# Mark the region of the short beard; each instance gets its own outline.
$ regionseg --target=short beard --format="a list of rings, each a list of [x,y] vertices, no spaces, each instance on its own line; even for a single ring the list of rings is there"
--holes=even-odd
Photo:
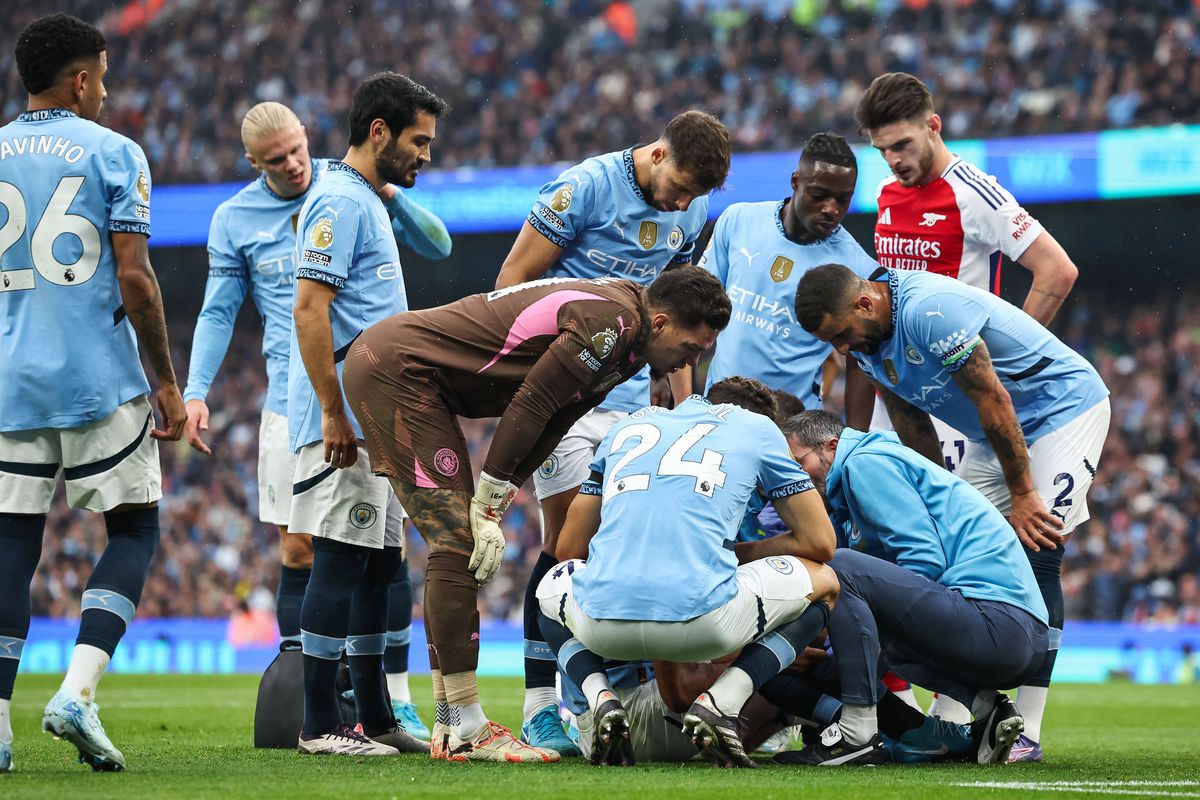
[[[409,178],[407,171],[402,171],[396,167],[390,157],[394,154],[393,150],[389,149],[377,154],[375,165],[377,175],[381,181],[405,188],[411,188],[415,183],[415,178]]]

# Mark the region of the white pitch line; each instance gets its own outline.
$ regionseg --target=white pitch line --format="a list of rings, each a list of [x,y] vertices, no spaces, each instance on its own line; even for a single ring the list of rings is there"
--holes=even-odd
[[[1131,788],[1135,787],[1200,787],[1200,781],[1059,781],[1037,782],[985,782],[958,783],[959,787],[974,788],[1006,789],[1024,791],[1048,791],[1092,794],[1163,797],[1200,798],[1200,792],[1157,791],[1147,788]]]

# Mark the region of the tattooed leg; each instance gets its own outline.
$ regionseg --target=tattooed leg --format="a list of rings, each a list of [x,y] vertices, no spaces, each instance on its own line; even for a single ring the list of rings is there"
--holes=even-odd
[[[429,547],[426,574],[424,611],[427,631],[436,652],[446,692],[446,701],[461,723],[460,734],[476,731],[486,720],[480,707],[475,673],[478,665],[479,635],[479,615],[477,605],[478,584],[467,567],[473,546],[468,513],[470,497],[465,491],[421,488],[392,479],[391,483],[399,499]]]

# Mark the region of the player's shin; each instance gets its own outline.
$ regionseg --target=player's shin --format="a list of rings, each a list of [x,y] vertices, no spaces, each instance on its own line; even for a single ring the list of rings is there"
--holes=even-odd
[[[281,565],[280,580],[276,600],[276,616],[282,645],[299,644],[301,626],[300,619],[304,595],[311,573],[311,568],[300,569]]]
[[[365,734],[370,737],[386,733],[396,726],[387,698],[382,668],[386,640],[387,598],[389,585],[400,564],[400,547],[371,551],[365,572],[355,588],[352,600],[346,648],[358,720],[362,725]]]
[[[315,538],[313,570],[305,596],[301,616],[301,633],[304,661],[305,701],[303,735],[311,738],[329,733],[340,724],[336,693],[336,678],[339,660],[344,649],[349,628],[351,603],[355,588],[366,567],[369,549],[322,538]]]
[[[94,699],[96,688],[112,654],[132,619],[141,596],[159,535],[158,508],[151,507],[119,512],[109,512],[104,515],[109,541],[89,580],[82,598],[79,634],[63,686],[73,694],[86,700]]]
[[[5,554],[0,560],[0,585],[4,600],[0,604],[0,742],[11,742],[13,736],[9,719],[9,708],[20,658],[30,625],[30,584],[40,557],[43,534],[46,517],[42,515],[18,515],[0,513],[0,551]]]
[[[569,679],[582,689],[589,706],[594,711],[598,708],[600,695],[604,692],[612,692],[602,658],[588,650],[580,641],[573,636],[568,628],[559,621],[543,614],[539,614],[539,627],[548,643]]]
[[[823,601],[817,601],[810,604],[798,618],[755,640],[745,647],[734,662],[709,690],[709,694],[716,706],[727,714],[736,715],[753,692],[791,665],[798,655],[826,627],[830,607]]]
[[[528,581],[524,601],[524,671],[526,688],[523,718],[528,721],[540,710],[549,706],[557,706],[557,695],[555,690],[556,668],[554,653],[547,643],[539,625],[540,608],[536,595],[536,588],[547,573],[557,564],[557,560],[546,552],[541,552]]]
[[[1030,741],[1041,743],[1041,726],[1053,670],[1061,640],[1065,613],[1065,605],[1061,582],[1061,573],[1064,548],[1060,547],[1054,550],[1043,550],[1036,553],[1026,551],[1049,615],[1049,651],[1037,674],[1018,690],[1016,705],[1024,720],[1024,734]]]
[[[389,694],[393,700],[408,703],[412,702],[408,679],[409,652],[412,629],[412,609],[413,601],[412,586],[406,561],[402,560],[398,571],[391,583],[388,593],[387,638],[384,660],[384,670]]]
[[[477,606],[478,584],[468,569],[469,557],[463,554],[443,551],[429,553],[426,572],[426,626],[436,648],[441,673],[451,714],[457,713],[456,730],[462,736],[477,730],[487,722],[479,702],[475,673],[478,663],[479,637],[479,616]]]

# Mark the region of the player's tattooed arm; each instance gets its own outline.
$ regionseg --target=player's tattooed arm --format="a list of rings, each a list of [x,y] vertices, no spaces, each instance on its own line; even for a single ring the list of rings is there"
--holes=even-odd
[[[1022,309],[1043,325],[1048,327],[1078,278],[1078,269],[1063,248],[1048,231],[1043,231],[1026,250],[1018,262],[1032,272],[1033,278],[1030,290]]]
[[[155,397],[162,419],[163,427],[154,429],[150,434],[155,438],[174,440],[181,438],[187,417],[173,367],[159,284],[150,262],[146,235],[142,234],[111,232],[111,239],[117,266],[117,276],[125,314],[136,332],[140,346],[150,363],[159,385]]]
[[[980,341],[957,372],[953,376],[956,384],[976,407],[982,428],[1000,463],[1012,500],[1011,524],[1025,545],[1036,552],[1042,547],[1053,549],[1064,540],[1058,532],[1062,522],[1049,514],[1042,499],[1035,489],[1030,469],[1028,448],[1010,396],[994,370],[986,344]]]
[[[465,492],[446,489],[419,488],[414,485],[391,480],[391,484],[405,510],[431,551],[450,552],[468,556],[473,552],[473,542],[469,519],[469,495]]]
[[[868,379],[879,393],[884,403],[896,433],[904,444],[920,453],[939,466],[945,467],[945,463],[936,431],[928,414],[903,400],[876,381]]]

